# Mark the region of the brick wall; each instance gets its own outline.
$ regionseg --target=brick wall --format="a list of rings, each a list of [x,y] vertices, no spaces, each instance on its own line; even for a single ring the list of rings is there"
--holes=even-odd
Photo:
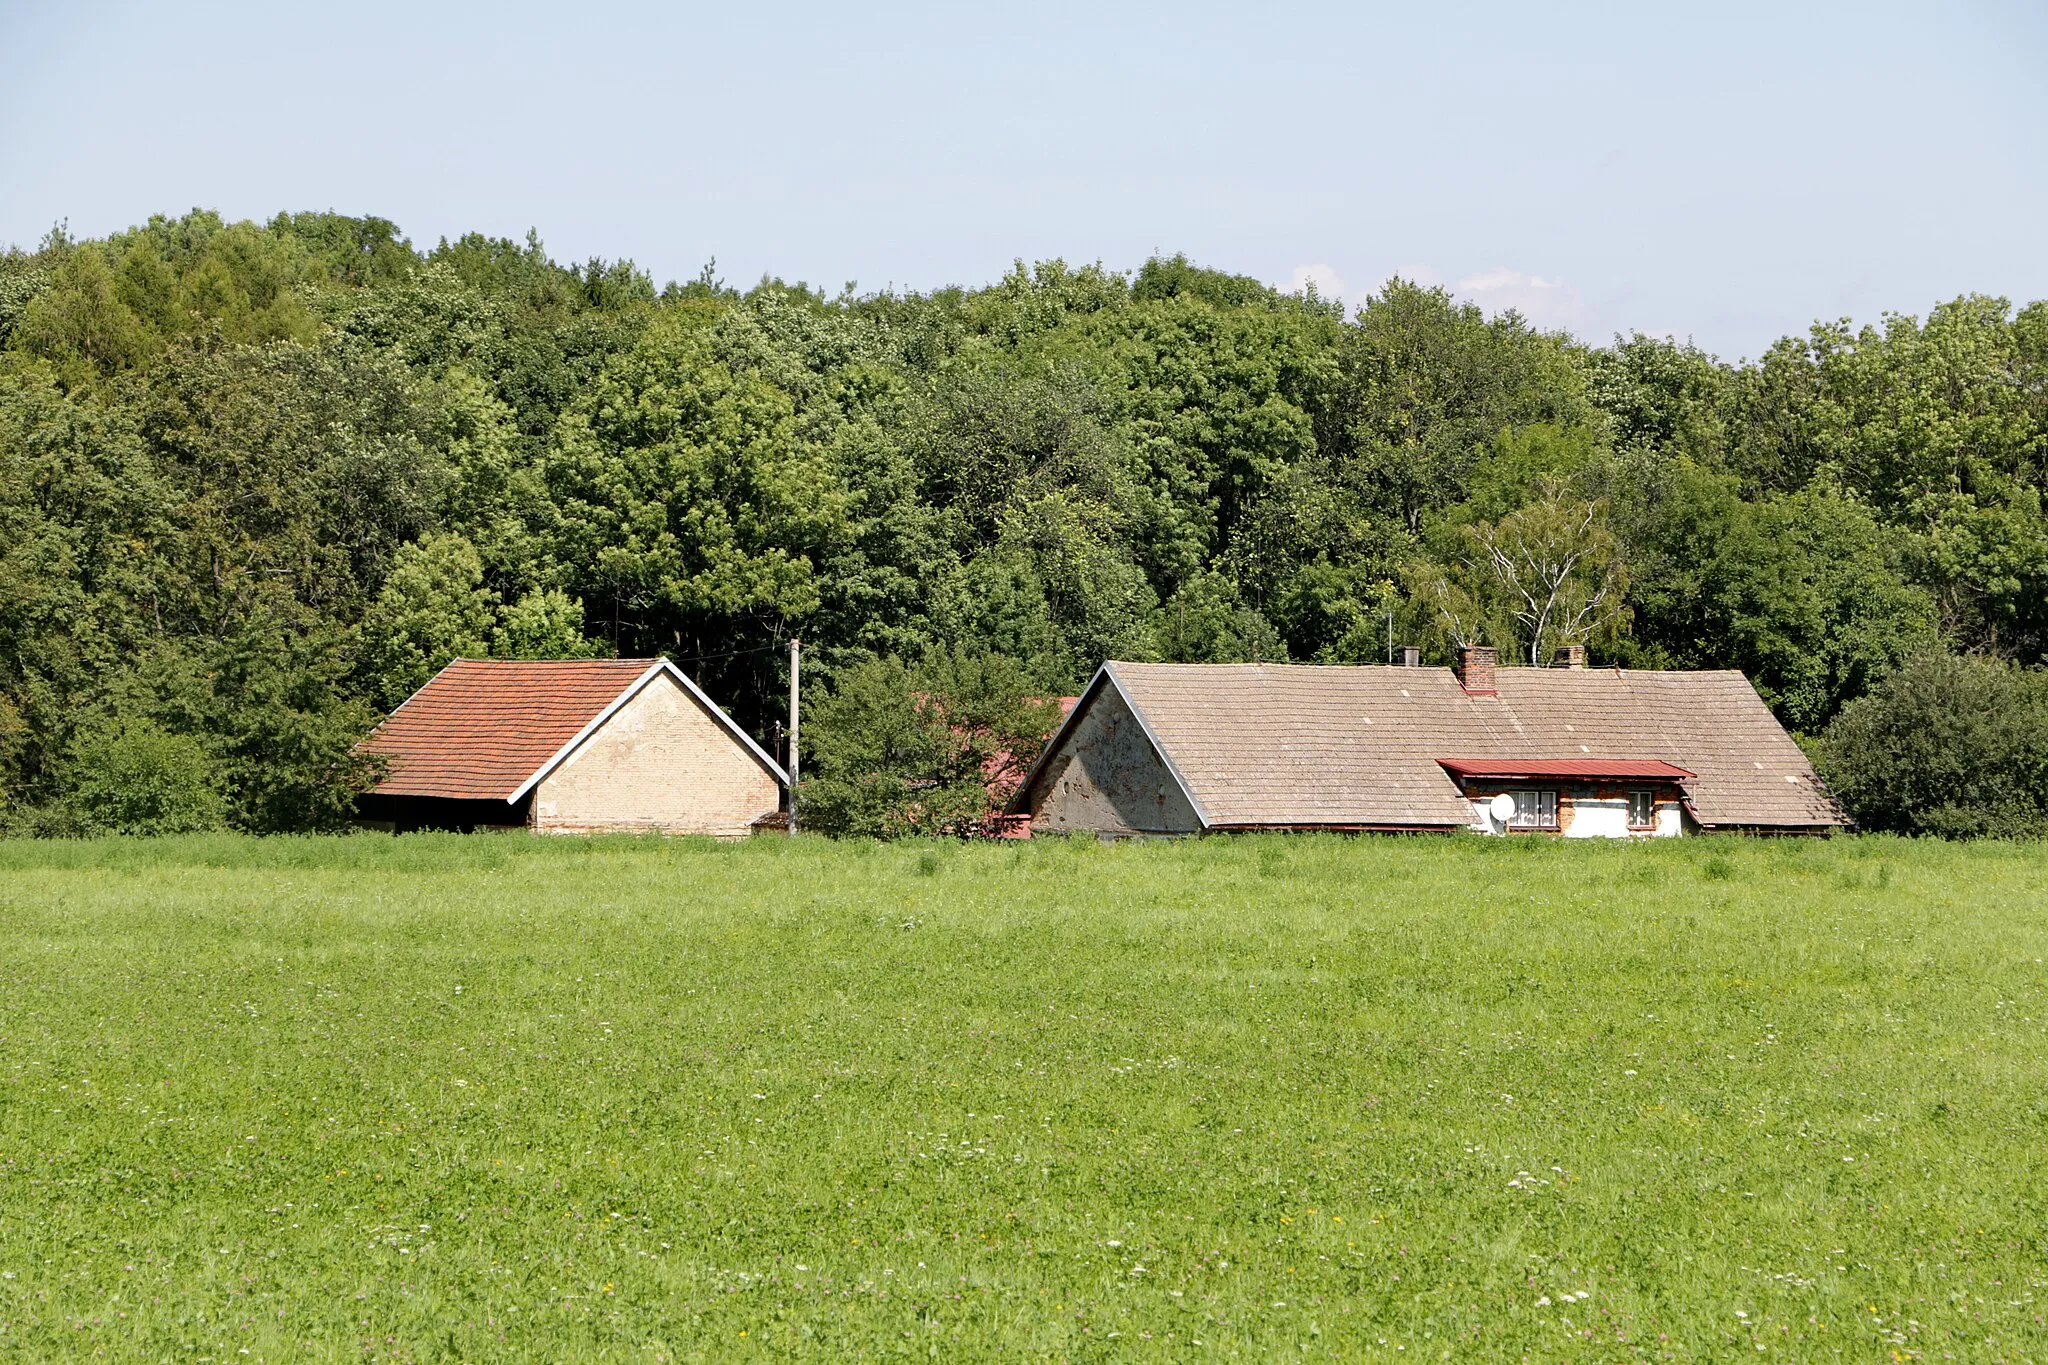
[[[671,834],[700,833],[729,838],[746,837],[754,820],[779,807],[780,784],[677,683],[664,675],[647,686],[535,789],[530,824],[538,832],[569,833],[644,831]]]

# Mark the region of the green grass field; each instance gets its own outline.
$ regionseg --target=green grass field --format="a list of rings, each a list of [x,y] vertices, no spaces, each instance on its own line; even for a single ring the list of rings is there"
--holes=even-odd
[[[2048,1349],[2048,847],[1689,840],[1628,847],[1515,840],[1248,838],[1172,844],[862,845],[370,836],[346,839],[0,844],[0,1357],[178,1360],[675,1360],[764,1356],[1053,1359],[1246,1357],[2042,1359]]]

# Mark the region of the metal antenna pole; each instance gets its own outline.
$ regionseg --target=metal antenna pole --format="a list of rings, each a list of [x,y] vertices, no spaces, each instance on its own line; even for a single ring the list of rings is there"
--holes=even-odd
[[[790,642],[790,677],[788,733],[789,737],[788,770],[790,801],[788,829],[793,836],[797,829],[797,796],[799,773],[800,677],[800,641],[793,637]]]

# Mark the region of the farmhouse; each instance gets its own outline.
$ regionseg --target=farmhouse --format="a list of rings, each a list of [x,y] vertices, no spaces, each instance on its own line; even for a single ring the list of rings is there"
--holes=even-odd
[[[1012,800],[1010,813],[1030,816],[1033,832],[1082,831],[1114,836],[1285,829],[1530,833],[1649,838],[1709,829],[1823,834],[1847,823],[1806,759],[1740,672],[1592,669],[1576,649],[1556,668],[1498,668],[1493,649],[1467,648],[1458,668],[1108,663],[1099,670]]]
[[[425,828],[523,828],[552,833],[635,831],[738,837],[775,818],[788,779],[783,769],[671,662],[662,660],[508,661],[462,659],[451,663],[404,703],[357,750],[385,759],[388,773],[358,804],[363,823],[397,831]]]

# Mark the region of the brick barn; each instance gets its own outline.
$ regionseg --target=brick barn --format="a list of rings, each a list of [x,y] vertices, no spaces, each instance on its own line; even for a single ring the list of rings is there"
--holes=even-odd
[[[1593,669],[1576,649],[1557,668],[1499,667],[1492,649],[1463,650],[1459,668],[1108,663],[1098,672],[1009,804],[1038,833],[1091,832],[1106,836],[1181,834],[1231,830],[1472,831],[1491,834],[1544,833],[1574,837],[1650,837],[1718,830],[1822,834],[1848,823],[1801,751],[1740,672]]]
[[[447,665],[357,747],[386,761],[386,776],[358,802],[361,823],[388,830],[518,828],[549,833],[650,832],[738,837],[779,820],[788,778],[782,767],[672,663],[663,660],[501,661],[460,659]]]

